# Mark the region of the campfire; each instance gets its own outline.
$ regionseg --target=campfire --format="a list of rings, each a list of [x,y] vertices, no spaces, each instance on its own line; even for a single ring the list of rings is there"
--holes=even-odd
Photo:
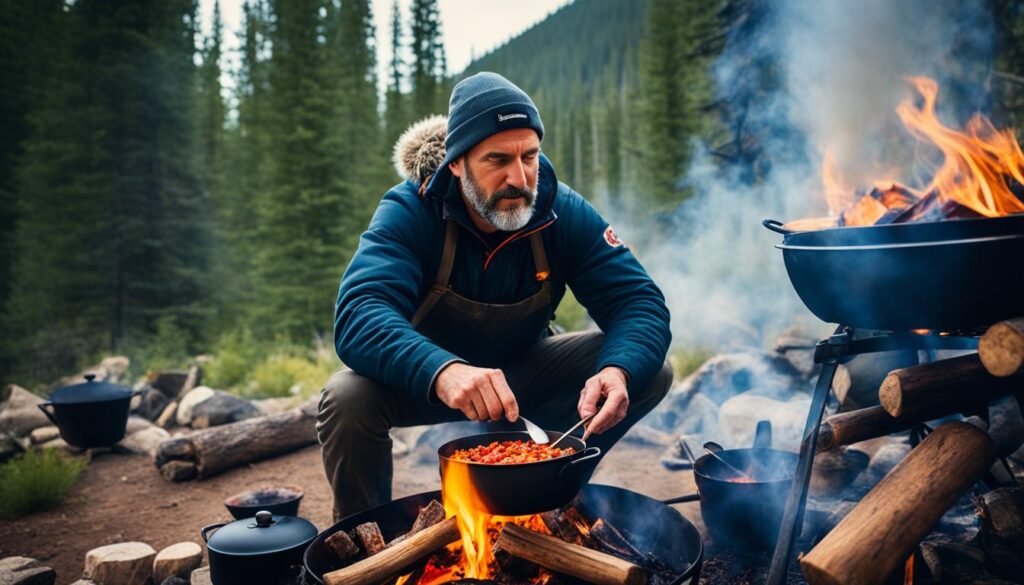
[[[995,217],[1024,212],[1024,154],[1011,129],[997,130],[989,119],[976,113],[961,131],[947,127],[939,120],[936,111],[938,85],[932,78],[912,77],[908,80],[923,100],[919,107],[909,98],[897,106],[896,112],[905,127],[914,137],[937,148],[942,156],[942,162],[923,189],[915,189],[891,180],[878,181],[868,193],[858,193],[842,173],[831,150],[824,153],[822,174],[825,194],[830,213],[838,226],[863,226],[977,217]]]

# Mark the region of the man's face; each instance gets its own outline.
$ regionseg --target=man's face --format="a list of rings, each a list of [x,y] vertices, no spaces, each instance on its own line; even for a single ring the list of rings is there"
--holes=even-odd
[[[503,231],[513,231],[524,227],[532,217],[537,194],[540,142],[536,132],[531,129],[512,129],[495,134],[476,145],[459,160],[450,164],[450,170],[460,181],[464,197],[472,210],[489,225]]]

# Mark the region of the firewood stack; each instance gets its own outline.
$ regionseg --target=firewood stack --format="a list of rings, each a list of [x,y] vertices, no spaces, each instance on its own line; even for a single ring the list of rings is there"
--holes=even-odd
[[[881,583],[901,568],[942,515],[990,469],[997,455],[996,446],[986,429],[964,422],[950,422],[935,429],[858,503],[854,509],[799,562],[810,585],[872,585]],[[1024,396],[1024,318],[999,323],[991,327],[980,340],[978,353],[892,371],[879,387],[879,406],[834,415],[825,420],[820,429],[818,450],[826,450],[904,430],[947,415],[983,413],[991,402],[1007,395]]]

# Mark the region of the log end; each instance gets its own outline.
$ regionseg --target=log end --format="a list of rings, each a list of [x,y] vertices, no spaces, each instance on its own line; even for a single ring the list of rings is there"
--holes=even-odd
[[[812,559],[809,560],[806,555],[800,560],[801,570],[809,585],[844,585],[840,579],[832,574],[824,567],[820,566]]]
[[[989,328],[979,341],[979,356],[986,370],[994,376],[1005,377],[1024,372],[1024,333],[1014,322],[1000,322]]]
[[[879,388],[879,397],[880,403],[888,414],[893,417],[900,417],[903,413],[903,398],[902,383],[900,378],[895,372],[891,372],[886,377],[881,384]]]

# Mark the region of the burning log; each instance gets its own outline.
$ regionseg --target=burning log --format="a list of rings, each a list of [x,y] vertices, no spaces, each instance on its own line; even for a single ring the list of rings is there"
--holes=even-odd
[[[496,546],[513,555],[533,562],[550,570],[601,585],[638,585],[647,583],[647,573],[637,565],[602,552],[566,542],[554,536],[543,535],[510,523],[503,527]]]
[[[979,342],[979,356],[986,369],[994,376],[1003,377],[1011,376],[1015,374],[1024,374],[1024,316],[1016,319],[1004,321],[994,325],[987,330]]]
[[[315,427],[315,414],[303,408],[276,415],[259,417],[194,432],[185,436],[165,441],[158,447],[155,462],[163,475],[173,481],[184,481],[194,477],[205,478],[248,463],[289,452],[317,442]],[[195,473],[191,475],[163,470],[176,461],[174,468],[181,468],[181,462],[186,462],[194,467]]]
[[[989,469],[995,456],[993,443],[986,433],[967,423],[953,422],[940,427],[933,432],[864,497],[860,503],[813,549],[800,560],[803,572],[810,585],[864,585],[879,584],[902,565],[920,540],[925,537],[944,512]]]
[[[323,578],[325,585],[353,585],[369,583],[379,583],[399,575],[412,564],[443,547],[461,539],[456,518],[452,517],[422,530],[403,541],[374,555],[343,568],[324,574]]]
[[[593,548],[593,543],[584,530],[589,530],[589,524],[573,505],[564,508],[545,512],[540,514],[542,520],[552,534],[567,542],[581,546]]]
[[[889,373],[880,386],[879,397],[882,406],[892,417],[905,417],[918,420],[927,420],[966,410],[972,407],[985,405],[999,397],[1021,388],[1021,380],[994,377],[987,372],[977,354],[970,354],[964,356],[895,370]]]
[[[445,512],[441,503],[436,500],[431,500],[428,505],[421,508],[409,532],[396,538],[387,544],[387,547],[391,547],[403,541],[414,534],[426,528],[444,520]]]
[[[343,530],[339,530],[330,536],[324,541],[327,546],[340,560],[345,561],[360,554],[359,548],[349,535]]]

